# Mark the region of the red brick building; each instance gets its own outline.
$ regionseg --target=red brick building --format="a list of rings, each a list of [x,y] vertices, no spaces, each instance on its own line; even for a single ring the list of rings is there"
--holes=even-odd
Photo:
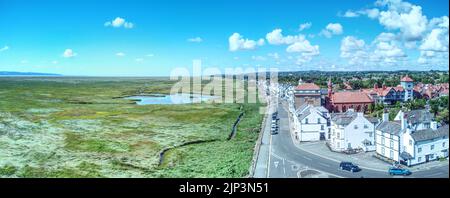
[[[366,112],[370,104],[374,104],[373,99],[366,93],[359,91],[346,91],[334,92],[333,90],[331,80],[328,83],[328,94],[326,98],[326,108],[331,112],[345,112],[349,109],[353,109],[358,112]]]

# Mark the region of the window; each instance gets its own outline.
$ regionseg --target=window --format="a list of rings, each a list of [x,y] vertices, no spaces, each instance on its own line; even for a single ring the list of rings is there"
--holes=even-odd
[[[409,140],[409,145],[412,146],[412,140]]]
[[[368,125],[366,124],[364,124],[364,129],[367,129],[368,127]]]
[[[418,153],[420,153],[422,150],[423,149],[419,147],[418,149]]]
[[[418,162],[421,162],[422,161],[422,157],[418,157]]]
[[[308,124],[308,118],[305,118],[305,124]]]
[[[434,150],[434,145],[431,145],[430,150]]]
[[[340,139],[340,133],[338,131],[337,135],[337,139]]]
[[[384,145],[385,143],[385,138],[382,138],[381,140],[381,144]]]
[[[394,153],[391,149],[390,154],[390,158],[393,159],[394,157]]]
[[[429,158],[432,159],[434,159],[434,154],[430,154]]]
[[[403,150],[406,150],[406,146],[403,146]]]
[[[430,127],[430,123],[424,123],[424,128],[429,129]]]
[[[372,137],[374,135],[371,133],[369,133],[369,137]]]
[[[445,148],[446,144],[446,142],[443,142],[442,145],[443,148]]]
[[[354,125],[354,129],[358,129],[358,126],[356,125]]]
[[[324,130],[324,125],[321,125],[321,130]]]
[[[381,150],[382,155],[385,155],[385,148],[383,146]]]
[[[321,119],[319,117],[317,120],[318,125],[319,124],[321,123]]]
[[[392,139],[390,142],[390,148],[394,148],[394,141]]]
[[[390,135],[390,139],[393,139],[393,135],[391,133]]]

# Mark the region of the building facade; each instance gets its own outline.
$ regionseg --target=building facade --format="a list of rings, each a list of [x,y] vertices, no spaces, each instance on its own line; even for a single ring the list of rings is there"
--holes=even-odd
[[[295,107],[296,109],[301,106],[305,104],[313,105],[314,106],[320,106],[322,102],[321,101],[321,94],[320,87],[317,85],[313,83],[304,83],[300,82],[300,84],[296,87],[294,92],[295,102]]]
[[[305,104],[297,109],[296,114],[297,122],[300,126],[296,127],[295,135],[296,139],[302,142],[307,141],[313,141],[326,140],[328,136],[330,122],[329,124],[329,115],[328,110],[321,106],[314,106],[310,104]]]
[[[364,151],[371,151],[375,150],[375,127],[378,122],[375,118],[368,118],[364,116],[362,112],[356,112],[351,109],[344,113],[335,113],[331,114],[330,133],[330,137],[328,141],[328,144],[331,150],[340,152],[350,150],[356,149],[360,149]]]

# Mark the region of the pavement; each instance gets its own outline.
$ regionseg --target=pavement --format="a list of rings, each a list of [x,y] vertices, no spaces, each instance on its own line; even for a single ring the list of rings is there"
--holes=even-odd
[[[400,178],[406,177],[410,178],[414,177],[421,178],[449,178],[449,169],[448,162],[432,162],[423,167],[412,167],[413,174],[409,176],[391,176],[387,173],[387,169],[390,165],[378,159],[371,157],[370,153],[352,156],[329,151],[323,142],[297,145],[292,137],[286,103],[273,102],[268,105],[278,110],[280,119],[279,134],[275,135],[270,135],[270,121],[266,122],[262,132],[263,134],[262,142],[256,163],[255,173],[252,177],[261,178],[340,178]],[[353,161],[361,167],[362,171],[356,173],[340,170],[339,165],[340,161]],[[268,121],[271,119],[270,115],[266,115]]]

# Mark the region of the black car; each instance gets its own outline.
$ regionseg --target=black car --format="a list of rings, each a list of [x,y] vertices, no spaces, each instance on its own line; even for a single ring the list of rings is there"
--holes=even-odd
[[[341,162],[340,165],[340,169],[342,170],[346,170],[352,172],[358,172],[362,170],[358,167],[359,166],[352,164],[354,163],[348,162]]]

